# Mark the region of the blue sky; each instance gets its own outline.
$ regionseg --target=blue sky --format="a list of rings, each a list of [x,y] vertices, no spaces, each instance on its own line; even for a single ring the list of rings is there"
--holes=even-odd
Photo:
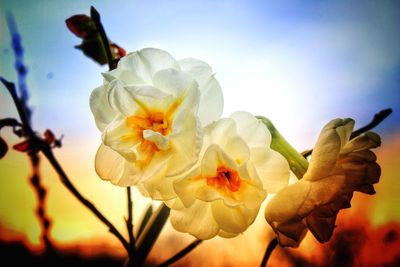
[[[7,78],[15,79],[10,41],[4,18],[4,10],[12,11],[16,19],[26,52],[26,62],[30,70],[28,80],[35,112],[35,121],[40,128],[52,127],[56,131],[72,138],[87,136],[99,136],[88,108],[88,98],[92,89],[102,83],[100,72],[108,70],[86,58],[74,48],[80,41],[66,29],[64,20],[74,14],[89,13],[90,5],[95,6],[101,14],[109,38],[129,51],[133,51],[150,46],[166,49],[176,58],[193,57],[203,59],[212,66],[223,88],[225,97],[225,117],[237,110],[244,110],[270,117],[289,139],[300,145],[311,145],[320,128],[329,120],[336,117],[354,117],[360,126],[368,122],[375,112],[390,106],[396,111],[379,129],[389,134],[399,129],[400,91],[398,87],[400,70],[400,3],[393,1],[159,1],[42,1],[2,1],[0,19],[0,74]],[[2,89],[0,113],[13,114],[5,93]],[[307,136],[313,137],[308,141],[302,141]]]

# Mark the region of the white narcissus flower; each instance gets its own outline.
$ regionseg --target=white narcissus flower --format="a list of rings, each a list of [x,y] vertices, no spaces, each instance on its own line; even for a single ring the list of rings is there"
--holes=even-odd
[[[337,214],[341,209],[350,207],[350,201],[355,190],[368,194],[375,194],[372,184],[379,182],[380,168],[376,161],[376,156],[370,149],[378,147],[381,143],[379,135],[372,132],[367,132],[349,140],[354,126],[354,121],[350,119],[335,119],[328,123],[323,129],[313,151],[309,167],[302,179],[278,192],[267,205],[265,211],[265,218],[277,234],[280,245],[297,247],[304,236],[308,227],[320,243],[328,241],[332,234],[335,224]]]
[[[116,69],[103,74],[104,78],[104,84],[93,91],[90,97],[90,106],[98,128],[102,133],[102,143],[96,155],[95,164],[96,171],[101,178],[121,186],[128,186],[135,185],[140,182],[145,193],[156,199],[167,199],[172,197],[172,184],[166,189],[159,187],[157,181],[165,177],[177,175],[189,168],[197,161],[202,142],[201,128],[220,117],[223,107],[223,101],[222,92],[209,65],[201,61],[194,59],[175,60],[170,54],[162,50],[151,48],[147,48],[130,54],[120,60]]]
[[[224,237],[233,237],[244,231],[252,224],[258,213],[261,204],[266,196],[267,192],[275,192],[287,185],[289,177],[289,166],[286,160],[278,153],[270,149],[271,136],[266,126],[249,113],[243,112],[237,112],[227,119],[222,119],[207,126],[204,131],[203,147],[200,153],[199,162],[186,174],[174,182],[174,188],[178,198],[168,203],[171,208],[170,216],[172,225],[178,231],[189,233],[199,239],[209,239],[217,235]]]

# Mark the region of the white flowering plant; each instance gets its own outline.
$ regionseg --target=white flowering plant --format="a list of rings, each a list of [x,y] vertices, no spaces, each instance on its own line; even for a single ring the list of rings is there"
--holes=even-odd
[[[369,131],[389,115],[392,110],[386,110],[378,114],[371,124],[355,132],[353,119],[334,119],[323,128],[309,160],[307,154],[300,154],[282,137],[272,123],[264,117],[256,116],[244,111],[237,111],[228,118],[221,118],[223,111],[223,93],[211,67],[201,60],[190,58],[178,60],[166,51],[155,48],[146,48],[127,54],[122,48],[108,40],[96,10],[92,7],[90,16],[77,15],[67,19],[67,25],[74,34],[83,39],[79,49],[100,64],[108,63],[109,71],[103,73],[103,83],[92,91],[89,102],[96,126],[101,134],[101,142],[94,160],[97,176],[115,185],[127,188],[128,206],[127,228],[129,235],[128,239],[87,199],[83,197],[71,182],[52,152],[53,148],[61,146],[61,142],[49,130],[41,137],[32,128],[26,94],[21,88],[19,95],[13,83],[1,78],[1,81],[11,94],[20,115],[20,121],[8,118],[0,120],[0,127],[12,127],[15,133],[25,140],[13,148],[28,153],[33,163],[39,153],[43,153],[60,176],[61,181],[72,194],[109,228],[126,249],[128,256],[125,266],[143,266],[150,251],[168,218],[175,230],[193,235],[197,240],[161,265],[169,265],[183,257],[203,241],[215,237],[232,238],[246,231],[253,223],[269,193],[275,196],[265,205],[265,218],[277,236],[270,244],[262,261],[264,266],[272,250],[278,243],[282,246],[297,247],[309,229],[320,243],[328,241],[333,233],[337,214],[342,209],[349,207],[353,192],[357,191],[374,195],[373,185],[379,181],[380,169],[372,150],[380,145],[381,140],[378,134]],[[162,203],[156,211],[146,210],[137,232],[133,230],[131,188],[136,186],[143,196]],[[6,143],[0,136],[0,158],[5,155],[8,148]],[[45,230],[50,229],[43,212],[40,218]],[[299,180],[289,185],[289,177],[292,172]]]

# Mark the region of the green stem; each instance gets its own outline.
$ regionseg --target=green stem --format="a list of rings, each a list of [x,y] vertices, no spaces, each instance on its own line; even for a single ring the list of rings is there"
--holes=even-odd
[[[135,262],[138,266],[142,266],[145,262],[145,261],[153,246],[159,235],[169,216],[170,209],[163,203],[162,203],[155,213],[153,213],[149,221],[143,231],[140,237],[137,241],[137,254],[138,258]]]
[[[272,149],[278,152],[288,161],[291,171],[295,174],[298,179],[301,179],[307,170],[309,164],[307,160],[295,149],[288,143],[274,126],[270,120],[262,116],[256,116],[259,120],[265,124],[270,132],[272,137],[271,146]]]
[[[126,220],[126,224],[128,232],[129,238],[129,257],[131,262],[133,262],[135,257],[136,248],[135,247],[135,238],[134,234],[133,217],[133,204],[131,194],[131,187],[127,187],[127,209],[128,215]]]
[[[100,14],[98,12],[92,5],[91,7],[91,11],[90,9],[91,17],[96,26],[98,32],[100,36],[103,46],[106,56],[109,68],[109,70],[111,70],[115,69],[115,66],[108,39],[103,26],[101,22]]]

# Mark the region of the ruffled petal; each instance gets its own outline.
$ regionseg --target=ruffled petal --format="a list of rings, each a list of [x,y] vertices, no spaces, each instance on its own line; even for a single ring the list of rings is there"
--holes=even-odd
[[[236,170],[237,166],[236,162],[228,155],[223,151],[219,145],[213,144],[209,146],[205,152],[201,162],[201,168],[202,176],[205,177],[214,177],[216,174],[217,170],[220,165],[223,165],[230,169]]]
[[[260,147],[265,148],[270,146],[271,140],[271,135],[266,126],[260,121],[251,114],[247,112],[241,111],[233,113],[230,117],[234,119],[236,123],[237,127],[237,131],[240,136],[244,139],[250,148],[256,147]]]
[[[127,126],[126,121],[123,117],[119,116],[106,127],[104,131],[102,136],[103,142],[106,146],[109,146],[115,150],[120,152],[129,150],[133,148],[133,146],[139,142],[135,132],[131,131],[133,130]],[[132,152],[133,154],[133,149]]]
[[[129,53],[118,62],[118,68],[124,69],[132,73],[133,73],[147,84],[151,85],[153,76],[155,73],[163,69],[172,68],[179,69],[179,65],[171,55],[167,52],[159,49],[151,48],[146,48],[139,51],[133,53]]]
[[[165,110],[171,105],[173,101],[173,97],[152,86],[142,85],[122,86],[118,80],[114,80],[116,81],[111,82],[108,88],[108,99],[111,106],[114,110],[117,110],[121,113],[126,116],[137,115],[143,115],[148,113],[154,110]]]
[[[197,82],[199,86],[201,96],[199,110],[198,114],[203,127],[216,120],[219,119],[222,114],[223,108],[223,94],[219,84],[214,77],[211,67],[206,63],[202,61],[195,59],[189,58],[178,61],[182,70],[190,74]]]
[[[179,123],[174,123],[174,127],[179,128],[179,131],[175,132],[170,136],[170,140],[171,158],[169,162],[169,169],[168,176],[174,176],[179,174],[187,170],[195,164],[198,160],[200,151],[202,144],[202,130],[198,121],[197,117],[192,113],[187,112],[184,116],[180,116],[176,119]]]
[[[95,161],[95,169],[100,178],[111,181],[114,184],[121,186],[128,186],[136,184],[139,180],[140,176],[137,169],[135,169],[133,165],[126,161],[121,155],[105,145],[101,144],[96,154]]]
[[[215,220],[219,226],[222,230],[231,233],[240,233],[246,230],[248,227],[255,219],[259,209],[258,208],[254,209],[249,209],[242,206],[236,207],[230,207],[226,206],[222,200],[218,200],[211,203],[212,209],[212,213]]]
[[[225,238],[234,238],[234,237],[238,236],[238,233],[230,233],[223,230],[220,230],[218,234],[218,236]]]
[[[256,170],[264,185],[264,188],[270,193],[276,193],[287,185],[289,180],[290,174],[290,170],[289,165],[286,159],[279,153],[271,149],[265,148],[251,148],[251,161],[254,165]]]
[[[174,228],[178,231],[190,234],[201,240],[209,239],[217,235],[220,229],[218,225],[215,221],[212,214],[211,209],[211,204],[200,201],[195,201],[189,208],[177,209],[172,209],[170,215],[171,223]]]
[[[104,86],[101,86],[95,89],[94,89],[90,96],[90,108],[94,116],[97,128],[101,131],[103,131],[110,122],[116,117],[117,113],[116,111],[112,109],[108,101],[106,90]]]
[[[154,74],[153,81],[154,87],[158,88],[164,92],[164,93],[174,95],[172,96],[178,97],[182,95],[186,91],[191,88],[198,89],[198,85],[196,81],[190,75],[185,73],[186,72],[179,71],[175,69],[163,69]]]
[[[226,147],[230,140],[231,140],[237,136],[237,134],[236,125],[234,120],[229,118],[225,118],[217,121],[205,127],[204,132],[204,143],[207,144],[218,144],[221,148]]]
[[[210,66],[205,62],[197,59],[191,58],[188,58],[184,59],[178,60],[178,64],[180,65],[181,70],[188,73],[196,80],[199,85],[200,88],[204,87],[209,81],[212,77],[213,76],[213,72]]]

